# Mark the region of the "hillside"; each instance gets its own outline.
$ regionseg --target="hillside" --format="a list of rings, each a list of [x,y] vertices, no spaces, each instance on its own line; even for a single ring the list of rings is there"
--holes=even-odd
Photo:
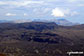
[[[83,25],[71,26],[59,26],[55,23],[53,22],[49,23],[39,22],[30,22],[26,23],[0,23],[0,53],[5,55],[8,56],[14,55],[15,56],[24,56],[22,55],[27,56],[68,56],[67,52],[72,51],[84,51],[84,34],[83,34],[84,32]],[[80,55],[83,56],[84,56],[84,55]]]

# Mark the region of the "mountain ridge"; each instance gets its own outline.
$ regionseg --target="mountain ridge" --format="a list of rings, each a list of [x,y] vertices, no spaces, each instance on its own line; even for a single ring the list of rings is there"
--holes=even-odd
[[[31,20],[27,19],[29,20],[0,20],[0,23],[20,23],[33,22],[54,22],[59,25],[64,26],[70,26],[79,25],[79,23],[73,23],[65,19],[35,19]]]

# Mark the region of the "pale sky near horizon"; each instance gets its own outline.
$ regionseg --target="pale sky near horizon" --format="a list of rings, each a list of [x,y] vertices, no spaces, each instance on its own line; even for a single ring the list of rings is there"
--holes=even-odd
[[[72,22],[84,23],[84,0],[0,0],[0,20],[6,20],[4,19],[9,20],[24,19],[31,19],[29,20],[34,19],[41,19],[39,18],[44,19],[51,19],[55,18],[53,19],[57,18],[55,19],[61,18],[66,19]]]

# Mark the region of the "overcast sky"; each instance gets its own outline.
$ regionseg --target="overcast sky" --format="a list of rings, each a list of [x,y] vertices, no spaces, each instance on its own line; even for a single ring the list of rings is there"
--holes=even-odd
[[[45,19],[51,19],[55,18],[53,19],[63,18],[68,20],[74,22],[84,23],[84,0],[0,0],[0,19],[6,20],[4,19],[8,20],[23,19],[40,19],[38,18]]]

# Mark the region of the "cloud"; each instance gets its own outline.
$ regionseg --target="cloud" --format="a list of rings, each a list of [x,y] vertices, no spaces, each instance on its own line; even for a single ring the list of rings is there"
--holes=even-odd
[[[52,10],[52,14],[50,14],[56,17],[64,17],[65,16],[63,11],[61,9],[57,8],[56,8]]]
[[[77,2],[79,0],[66,0],[69,2]]]
[[[84,4],[78,4],[78,6],[83,6],[84,8]]]
[[[64,17],[77,15],[80,14],[76,11],[71,11],[70,9],[66,8],[68,9],[56,8],[52,10],[52,14],[50,14],[56,17]]]
[[[26,19],[28,20],[24,19],[19,19],[21,20],[16,20],[12,22],[17,23],[23,23],[28,22],[32,22],[32,20]]]
[[[16,14],[10,13],[6,13],[6,16],[16,16]],[[23,16],[28,16],[28,14],[27,13],[23,13]],[[19,14],[18,15],[19,17]]]
[[[24,16],[28,16],[28,14],[26,13],[23,14]]]
[[[45,2],[43,1],[30,1],[24,0],[26,1],[0,1],[0,5],[7,5],[20,6],[28,6],[30,4],[43,4]]]
[[[43,8],[37,8],[33,9],[33,13],[35,13],[34,16],[39,17],[44,17],[48,15],[50,13],[51,9],[51,8],[46,7],[48,8],[41,7]]]
[[[6,16],[16,16],[16,14],[11,13],[7,13]]]
[[[2,1],[0,1],[0,5],[4,5],[7,4]]]
[[[84,0],[67,0],[65,1],[72,2],[84,2]]]
[[[79,13],[75,11],[71,13],[71,16],[78,15]]]

